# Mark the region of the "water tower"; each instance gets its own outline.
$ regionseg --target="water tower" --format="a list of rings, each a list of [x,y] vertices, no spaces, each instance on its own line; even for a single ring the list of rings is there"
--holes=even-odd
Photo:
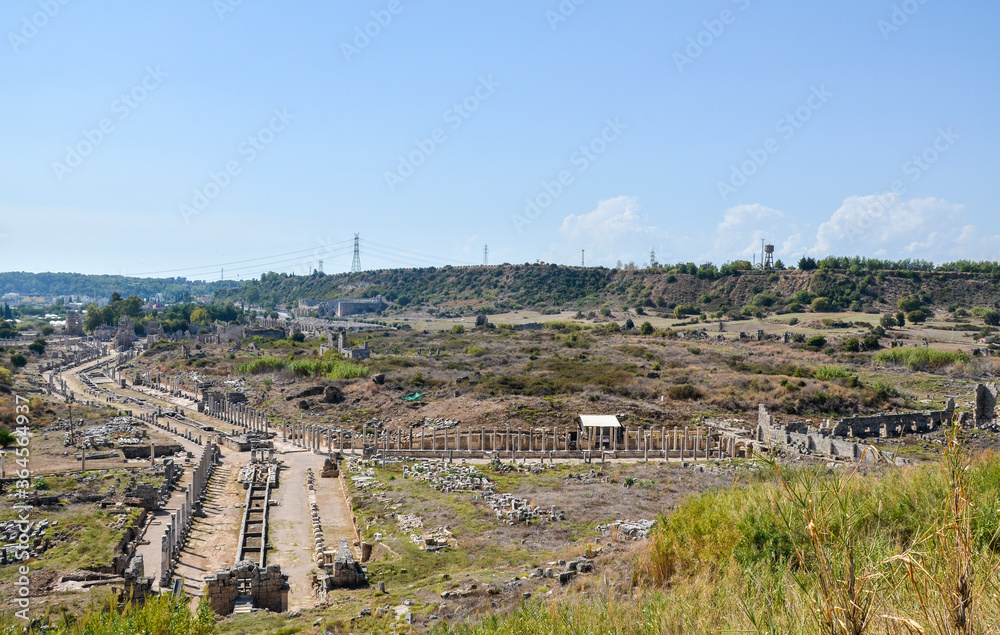
[[[769,244],[764,246],[764,253],[763,269],[768,270],[774,268],[774,245]]]

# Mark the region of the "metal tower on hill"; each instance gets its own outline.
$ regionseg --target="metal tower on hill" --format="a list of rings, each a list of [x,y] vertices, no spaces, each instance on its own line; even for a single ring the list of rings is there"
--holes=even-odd
[[[351,268],[351,272],[360,272],[361,270],[360,252],[359,243],[359,234],[355,232],[354,242],[353,259]]]
[[[489,259],[488,258],[489,252],[488,245],[484,245],[483,265],[488,266]]]

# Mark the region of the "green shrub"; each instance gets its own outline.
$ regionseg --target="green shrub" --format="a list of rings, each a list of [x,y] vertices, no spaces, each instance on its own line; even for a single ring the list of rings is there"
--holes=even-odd
[[[820,349],[824,347],[827,342],[826,338],[820,335],[814,335],[816,336],[809,337],[806,343],[807,346],[814,349]]]
[[[688,315],[695,315],[699,313],[698,309],[692,305],[688,304],[677,305],[674,309],[674,315],[676,319],[681,319]]]
[[[855,374],[839,366],[829,365],[821,365],[815,371],[815,378],[819,380],[831,380],[833,379],[855,377]]]
[[[834,310],[834,306],[832,300],[826,297],[818,297],[812,301],[811,306],[812,312],[820,313],[823,312],[829,312]]]
[[[918,309],[908,312],[906,316],[908,321],[913,324],[919,324],[925,322],[929,315],[925,311]]]
[[[854,337],[844,339],[841,346],[843,351],[848,352],[860,352],[861,348],[861,342],[858,338]]]
[[[9,429],[5,428],[0,428],[0,447],[5,448],[16,443],[17,437]]]
[[[643,324],[640,327],[639,331],[641,335],[649,335],[653,334],[655,330],[649,321],[641,323]]]
[[[459,335],[465,333],[465,328],[462,324],[457,324],[452,327],[451,332],[453,334]]]
[[[904,295],[897,303],[897,307],[900,312],[907,313],[921,309],[922,304],[917,297],[910,295]]]

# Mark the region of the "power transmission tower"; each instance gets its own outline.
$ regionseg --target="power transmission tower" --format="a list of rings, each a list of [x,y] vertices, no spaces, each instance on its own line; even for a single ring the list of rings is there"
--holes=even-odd
[[[649,265],[650,268],[656,268],[658,265],[656,257],[655,251],[656,250],[651,248],[650,258]]]
[[[322,259],[320,259],[318,265],[319,265],[318,270],[318,271],[321,275],[323,272],[323,265],[324,263]]]
[[[360,272],[361,270],[360,252],[359,243],[359,235],[360,234],[356,233],[354,239],[354,244],[353,259],[351,268],[351,272]]]
[[[581,249],[581,267],[585,267],[585,250]]]
[[[484,246],[483,265],[488,267],[488,255],[489,253],[488,244]]]

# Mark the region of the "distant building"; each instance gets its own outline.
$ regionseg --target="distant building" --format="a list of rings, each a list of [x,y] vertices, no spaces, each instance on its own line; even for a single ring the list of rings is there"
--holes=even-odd
[[[364,299],[351,299],[319,300],[303,299],[299,301],[299,307],[295,311],[296,315],[304,316],[314,311],[321,317],[328,316],[344,317],[355,314],[381,311],[387,307],[382,295]]]
[[[84,336],[83,318],[80,313],[73,311],[68,311],[66,319],[66,331],[69,336]]]
[[[589,415],[581,414],[579,434],[582,441],[589,445],[589,449],[613,449],[624,440],[624,428],[615,415]]]

